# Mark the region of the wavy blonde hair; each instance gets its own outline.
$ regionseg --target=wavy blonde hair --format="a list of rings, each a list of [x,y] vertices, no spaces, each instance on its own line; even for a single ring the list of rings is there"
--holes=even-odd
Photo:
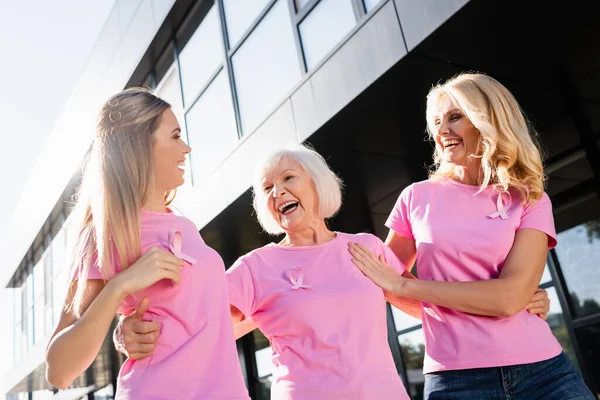
[[[100,266],[103,278],[107,280],[115,271],[115,261],[125,268],[141,256],[140,231],[140,215],[142,206],[152,188],[154,174],[152,158],[154,134],[159,126],[164,112],[170,108],[170,104],[143,88],[131,88],[113,96],[103,105],[98,118],[95,138],[84,163],[82,182],[77,192],[74,210],[76,239],[73,250],[71,268],[79,271],[76,293],[69,308],[79,317],[90,268],[93,262]],[[174,190],[165,193],[165,205],[169,204],[174,198]],[[117,254],[118,260],[112,255]]]
[[[532,204],[541,198],[544,190],[545,177],[536,133],[529,123],[514,96],[500,83],[487,75],[471,73],[464,73],[432,88],[427,96],[427,129],[431,140],[435,135],[435,116],[440,101],[446,98],[462,111],[479,132],[479,154],[474,156],[481,158],[482,177],[480,191],[493,184],[498,191],[505,192],[512,186],[520,193],[523,204],[528,203]],[[450,177],[455,173],[452,165],[445,164],[442,150],[436,145],[433,168],[429,177],[434,180],[444,177]]]

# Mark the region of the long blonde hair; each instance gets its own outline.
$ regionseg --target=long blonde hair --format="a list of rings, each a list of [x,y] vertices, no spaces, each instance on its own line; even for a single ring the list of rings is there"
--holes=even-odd
[[[113,96],[103,105],[98,118],[95,139],[84,163],[82,182],[78,190],[74,211],[76,239],[73,251],[71,268],[79,270],[76,293],[69,307],[79,317],[90,268],[93,261],[100,267],[104,280],[108,279],[115,270],[115,261],[125,268],[141,256],[140,233],[140,218],[141,208],[152,188],[154,174],[152,156],[154,133],[160,124],[162,115],[170,106],[167,102],[157,97],[145,88],[131,88]],[[165,204],[169,203],[173,196],[171,192],[165,194]],[[115,252],[119,260],[113,259]]]
[[[475,156],[481,158],[482,178],[480,191],[485,189],[488,185],[494,185],[498,191],[506,192],[511,186],[519,191],[523,203],[533,203],[543,196],[545,177],[540,152],[535,132],[528,122],[514,96],[500,83],[487,75],[470,73],[464,73],[432,88],[427,96],[427,130],[432,140],[435,134],[435,116],[440,100],[447,98],[465,114],[480,134],[479,145],[481,153]],[[442,177],[451,177],[454,173],[454,167],[443,162],[443,154],[437,146],[434,155],[434,166],[429,179],[438,179]]]

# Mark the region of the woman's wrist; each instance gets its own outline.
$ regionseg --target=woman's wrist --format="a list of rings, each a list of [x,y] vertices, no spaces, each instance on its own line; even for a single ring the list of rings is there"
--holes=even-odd
[[[120,303],[123,301],[128,294],[120,278],[119,274],[117,274],[106,283],[105,289],[109,291],[111,297],[115,297]]]
[[[408,279],[401,277],[394,283],[392,293],[398,296],[407,297],[413,297],[410,292],[414,289],[411,284],[414,282],[419,282],[416,280]]]

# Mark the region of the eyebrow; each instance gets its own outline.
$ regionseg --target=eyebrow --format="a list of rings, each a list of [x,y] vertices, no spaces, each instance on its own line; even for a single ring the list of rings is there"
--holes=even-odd
[[[458,113],[462,113],[462,110],[458,108],[453,108],[455,109],[452,109],[444,113],[444,115],[445,115],[458,112]]]
[[[181,133],[181,129],[180,128],[176,128],[170,133],[172,134],[178,132],[176,133]]]

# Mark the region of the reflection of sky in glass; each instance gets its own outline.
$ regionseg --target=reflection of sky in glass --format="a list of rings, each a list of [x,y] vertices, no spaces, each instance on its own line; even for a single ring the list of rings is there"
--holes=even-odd
[[[240,115],[244,134],[251,133],[285,96],[300,79],[301,75],[294,39],[293,29],[287,2],[283,0],[278,0],[264,18],[233,56],[232,61],[240,109]]]
[[[392,310],[394,322],[395,327],[396,331],[399,331],[421,324],[421,320],[420,320],[409,315],[392,306]]]
[[[562,316],[563,311],[559,301],[555,287],[551,287],[546,289],[548,293],[548,297],[550,301],[550,310],[549,315],[556,314],[561,314]]]
[[[398,341],[401,346],[407,346],[407,345],[415,347],[420,344],[425,345],[424,340],[423,329],[419,329],[409,333],[398,336]]]
[[[378,4],[382,1],[380,0],[364,0],[366,11],[369,12]]]
[[[558,240],[559,244],[556,249],[559,262],[567,284],[568,290],[571,296],[575,295],[579,306],[584,306],[584,302],[587,302],[587,311],[579,310],[578,315],[592,314],[595,310],[600,312],[600,281],[598,271],[599,264],[597,258],[600,253],[600,239],[594,237],[590,240],[585,224],[584,224],[558,234]]]
[[[548,265],[546,264],[542,277],[540,281],[540,285],[550,281],[552,280],[552,277],[548,268]]]
[[[354,26],[356,22],[354,12],[350,0],[321,0],[319,3],[303,21],[299,26],[300,34],[307,66],[309,70],[322,60],[324,56],[332,50],[335,46]]]
[[[273,365],[271,361],[271,356],[272,350],[270,346],[266,348],[262,349],[255,352],[257,367],[258,377],[261,378],[272,374],[273,370]]]

